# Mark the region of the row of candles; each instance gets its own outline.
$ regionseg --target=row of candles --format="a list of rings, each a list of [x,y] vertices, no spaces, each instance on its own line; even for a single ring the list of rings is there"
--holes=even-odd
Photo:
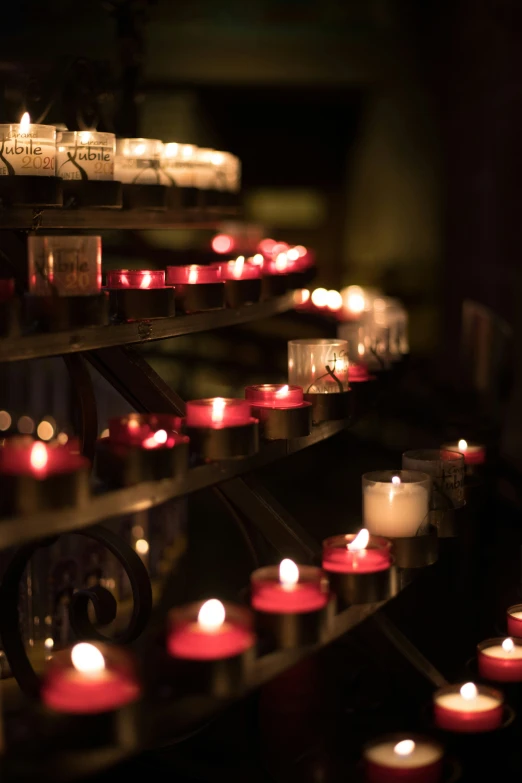
[[[18,123],[0,124],[0,147],[1,155],[0,176],[57,176],[65,180],[98,181],[116,180],[128,184],[161,184],[167,186],[191,187],[236,192],[240,190],[241,166],[239,159],[231,153],[174,142],[164,143],[158,139],[135,138],[116,139],[115,134],[91,130],[79,131],[57,130],[55,126],[31,123],[30,116],[26,111]]]

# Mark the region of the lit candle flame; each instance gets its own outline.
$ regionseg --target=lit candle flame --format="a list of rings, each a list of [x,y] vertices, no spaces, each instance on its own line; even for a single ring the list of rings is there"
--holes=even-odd
[[[328,297],[328,291],[324,288],[317,288],[313,290],[311,296],[311,300],[314,305],[319,308],[321,307],[325,307],[327,303]]]
[[[83,674],[94,678],[100,675],[105,670],[105,660],[103,655],[97,647],[88,643],[79,643],[72,648],[71,655],[71,660],[74,667],[77,671]]]
[[[292,589],[297,583],[299,579],[299,570],[296,564],[290,559],[286,558],[281,561],[279,568],[279,580],[283,589]]]
[[[25,112],[22,116],[20,120],[19,127],[19,132],[22,133],[27,133],[29,129],[30,123],[30,116],[28,112]]]
[[[363,343],[359,343],[358,346],[358,352],[359,356],[363,356],[365,352],[365,347]]]
[[[326,301],[328,309],[335,311],[341,309],[343,302],[341,294],[336,290],[331,290],[327,292],[327,297]]]
[[[369,542],[370,536],[369,531],[363,527],[359,532],[353,541],[347,545],[348,550],[357,552],[366,549]]]
[[[80,139],[82,144],[88,144],[91,140],[91,136],[90,132],[86,131],[88,132],[82,132],[80,135]]]
[[[458,441],[458,448],[460,452],[465,452],[467,449],[468,448],[468,444],[466,440],[462,439]]]
[[[474,683],[468,682],[463,685],[460,689],[460,694],[464,700],[470,701],[476,698],[478,694],[478,690]]]
[[[251,262],[256,265],[260,265],[262,266],[264,262],[264,258],[262,254],[258,253],[252,257]]]
[[[287,396],[289,392],[289,385],[285,385],[276,391],[275,397],[282,398]]]
[[[414,751],[416,746],[414,741],[409,739],[405,739],[396,744],[394,748],[394,753],[400,756],[410,756]]]
[[[144,153],[146,148],[144,144],[138,144],[134,149],[134,156],[140,156]]]
[[[198,624],[205,632],[215,632],[224,624],[226,613],[225,608],[219,600],[215,599],[210,599],[201,605],[198,615]]]
[[[391,480],[391,483],[395,485],[399,485],[401,484],[401,480],[399,476],[393,476]]]
[[[197,283],[198,277],[198,270],[196,265],[192,265],[190,268],[189,272],[188,281],[189,284],[193,284]]]
[[[154,440],[159,444],[163,444],[166,443],[167,439],[167,434],[166,430],[162,429],[155,431],[153,438],[154,436]]]
[[[212,405],[212,422],[219,423],[223,421],[226,404],[225,399],[218,397],[213,400]]]
[[[292,248],[287,251],[287,255],[288,259],[292,261],[296,261],[300,256],[299,251],[296,247]]]
[[[234,277],[240,278],[242,273],[245,261],[245,256],[239,256],[236,260],[232,262],[232,268]]]
[[[358,286],[349,286],[346,292],[347,296],[346,301],[348,309],[355,314],[362,313],[365,307],[365,299],[363,289]]]
[[[40,442],[35,442],[32,447],[30,457],[30,462],[32,467],[36,470],[43,470],[47,464],[48,460],[48,455],[46,446]]]
[[[287,253],[281,252],[283,253],[279,253],[275,260],[275,269],[281,272],[286,270],[288,261]]]
[[[512,638],[507,638],[502,642],[502,646],[503,650],[507,653],[511,653],[515,649],[515,644]]]
[[[140,288],[143,289],[149,288],[150,285],[152,280],[151,274],[147,272],[143,277],[140,283]]]

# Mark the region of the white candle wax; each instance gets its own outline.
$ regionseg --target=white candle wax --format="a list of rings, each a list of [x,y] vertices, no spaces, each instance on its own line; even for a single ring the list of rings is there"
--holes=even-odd
[[[172,142],[165,144],[162,162],[162,167],[177,187],[192,187],[194,183],[195,164],[197,147],[189,144],[180,144]]]
[[[430,765],[440,760],[443,754],[442,748],[438,745],[425,741],[415,741],[413,750],[407,754],[396,753],[395,749],[398,743],[390,740],[369,747],[365,752],[365,756],[367,761],[384,766],[405,769],[412,769]]]
[[[427,488],[413,483],[399,483],[383,482],[365,486],[363,492],[363,515],[364,525],[372,534],[393,537],[406,537],[415,536],[420,526],[426,522],[429,509],[429,494]]]
[[[112,180],[114,172],[115,134],[92,131],[72,132],[67,132],[58,133],[57,150],[57,174],[64,180]]]
[[[436,702],[439,706],[449,710],[453,710],[459,712],[485,712],[496,708],[500,706],[501,702],[497,699],[489,694],[479,693],[471,699],[466,699],[459,693],[445,693],[436,697]]]
[[[25,114],[20,123],[0,125],[0,176],[55,176],[56,164],[56,131],[54,126],[31,124],[29,120],[29,115]]]
[[[517,619],[521,619],[522,621],[522,611],[517,611],[516,612],[512,612],[511,611],[510,616],[513,617]]]
[[[499,644],[488,647],[481,650],[481,653],[486,656],[504,660],[522,660],[522,646],[516,645],[510,650],[506,650]]]

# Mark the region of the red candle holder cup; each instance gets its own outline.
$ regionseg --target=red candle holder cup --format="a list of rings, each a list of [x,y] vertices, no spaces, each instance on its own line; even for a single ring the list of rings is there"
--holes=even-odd
[[[290,649],[304,645],[315,644],[325,638],[333,615],[333,606],[328,580],[320,568],[309,566],[298,566],[290,560],[283,560],[280,566],[270,566],[255,570],[251,576],[251,604],[255,614],[256,629],[259,635],[267,637],[277,649]]]
[[[247,261],[241,256],[234,260],[225,262],[221,262],[215,265],[218,270],[219,277],[224,283],[226,305],[231,308],[236,308],[244,305],[258,302],[261,295],[261,283],[262,271],[259,265]]]
[[[365,779],[370,783],[437,783],[443,778],[444,762],[444,748],[440,743],[432,738],[419,735],[390,734],[376,738],[367,743],[363,750],[363,757],[365,772]]]
[[[479,675],[484,679],[495,682],[522,683],[522,639],[500,637],[486,640],[477,645],[477,662]]]
[[[109,293],[111,316],[117,321],[131,321],[175,316],[175,296],[173,288],[165,285],[165,272],[161,270],[135,270],[119,269],[106,272],[106,287]]]
[[[214,696],[226,697],[234,693],[241,685],[254,659],[256,639],[252,626],[251,612],[241,607],[212,599],[205,602],[198,602],[174,609],[169,613],[166,646],[173,664],[172,670],[177,689],[193,694],[203,693]]]
[[[465,471],[466,479],[473,484],[473,480],[480,480],[484,473],[486,464],[486,448],[484,445],[471,442],[462,439],[457,442],[442,445],[440,449],[445,449],[451,451],[460,453],[464,456]]]
[[[507,629],[510,636],[522,638],[522,604],[516,604],[507,608]]]
[[[14,279],[8,278],[0,278],[0,337],[17,336],[20,332],[20,316],[21,308],[19,299],[15,298],[15,284]]]
[[[187,473],[189,457],[189,437],[181,433],[183,419],[169,414],[141,414],[133,413],[123,417],[111,419],[109,423],[109,436],[98,441],[96,471],[100,478],[113,486],[128,486],[144,481],[183,477]]]
[[[262,434],[266,440],[290,439],[309,435],[312,429],[312,405],[304,400],[302,387],[285,384],[262,384],[246,387],[245,392],[245,398],[251,403],[253,415],[259,420]]]
[[[504,719],[504,697],[500,691],[483,685],[476,685],[472,683],[446,686],[436,691],[433,697],[434,720],[437,727],[445,731],[468,734],[494,731],[502,726]],[[462,698],[462,688],[469,690],[472,697]]]
[[[218,397],[186,402],[186,431],[190,439],[193,450],[201,459],[210,460],[230,459],[254,455],[259,447],[259,433],[258,420],[252,416],[250,403],[246,400]]]
[[[335,593],[341,606],[376,602],[386,600],[395,593],[395,573],[391,542],[386,538],[370,535],[364,529],[358,534],[337,535],[323,540],[323,569],[327,573],[332,589]]]
[[[82,456],[72,453],[69,447],[23,439],[7,440],[0,452],[0,479],[2,486],[0,497],[0,511],[2,515],[29,514],[44,509],[54,509],[66,507],[75,507],[86,502],[89,496],[89,461]]]
[[[225,308],[225,285],[220,276],[218,267],[214,266],[192,265],[166,266],[166,283],[175,287],[176,306],[180,312],[189,313]]]
[[[348,370],[348,379],[350,384],[355,383],[363,383],[375,380],[375,377],[370,374],[368,365],[362,362],[350,362]]]
[[[93,643],[79,643],[72,648],[53,654],[44,676],[41,689],[41,697],[44,710],[42,716],[43,731],[51,737],[59,734],[62,743],[69,747],[96,747],[119,744],[123,738],[130,743],[138,740],[136,705],[141,695],[141,686],[137,677],[133,660],[125,650],[97,642]]]

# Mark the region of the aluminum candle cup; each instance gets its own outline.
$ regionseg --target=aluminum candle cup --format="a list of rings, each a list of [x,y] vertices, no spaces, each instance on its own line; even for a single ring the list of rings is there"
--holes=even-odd
[[[253,632],[251,614],[243,608],[213,599],[174,609],[169,613],[166,647],[173,661],[172,674],[177,689],[190,694],[207,694],[219,697],[230,696],[240,687],[254,658],[255,636]]]
[[[505,638],[501,637],[486,640],[477,645],[477,657],[478,669],[480,676],[490,681],[512,683],[522,683],[522,640],[517,638]]]
[[[251,416],[250,403],[246,400],[216,397],[186,402],[186,432],[190,438],[192,450],[202,459],[209,460],[231,459],[250,456],[256,453],[259,447],[258,421]]]
[[[244,256],[239,256],[237,259],[226,262],[221,262],[214,265],[218,272],[219,278],[224,281],[225,289],[225,296],[227,307],[236,308],[246,304],[254,303],[259,301],[261,294],[261,270],[260,266],[244,260]]]
[[[291,560],[285,558],[279,566],[270,566],[255,570],[251,576],[251,603],[255,613],[255,621],[258,634],[267,636],[277,648],[286,649],[317,643],[326,636],[334,605],[330,600],[328,580],[322,570],[316,567],[297,565]]]
[[[141,686],[136,676],[134,663],[128,652],[112,645],[82,642],[69,649],[54,653],[45,673],[41,690],[41,696],[45,711],[42,722],[43,731],[53,743],[59,733],[61,745],[69,748],[100,747],[108,745],[131,747],[138,741],[138,728],[136,704],[141,695]]]
[[[433,699],[435,724],[440,728],[450,732],[467,733],[489,732],[499,728],[502,723],[504,711],[504,699],[501,692],[485,686],[469,682],[464,684],[446,686],[435,692]]]
[[[363,750],[366,778],[370,783],[437,783],[441,780],[443,771],[444,750],[441,744],[432,738],[416,735],[394,734],[376,738],[365,745]]]
[[[365,527],[373,534],[385,536],[393,541],[393,549],[397,566],[407,568],[424,567],[437,561],[438,543],[435,529],[431,526],[429,516],[431,485],[430,475],[416,471],[387,470],[364,474],[362,478],[363,502],[363,519]]]
[[[166,266],[166,283],[175,287],[176,306],[180,312],[189,313],[218,309],[222,309],[225,305],[225,285],[216,266],[191,265],[183,266]]]
[[[288,439],[310,435],[312,427],[311,404],[304,401],[301,387],[284,384],[263,384],[255,386],[250,386],[245,388],[245,398],[251,403],[253,416],[259,420],[263,437],[268,440]]]
[[[388,599],[393,595],[395,587],[394,583],[393,560],[391,553],[391,542],[384,538],[370,535],[365,528],[357,534],[338,535],[323,540],[323,557],[322,566],[329,579],[332,590],[337,596],[342,607],[353,604],[372,603]]]
[[[312,403],[312,416],[315,423],[331,420],[337,420],[349,418],[351,414],[351,401],[348,378],[348,346],[346,340],[330,339],[301,339],[288,342],[288,372],[289,384],[303,387],[305,400]]]
[[[157,480],[184,476],[188,470],[189,450],[189,437],[180,433],[182,419],[168,414],[141,414],[133,413],[126,416],[109,420],[109,437],[101,439],[98,443],[96,463],[97,474],[103,480],[114,486],[128,486],[142,481]]]
[[[106,287],[109,292],[111,314],[116,320],[127,321],[165,317],[172,317],[175,313],[175,296],[173,287],[165,285],[165,272],[161,270],[133,270],[122,269],[108,271],[106,278]]]
[[[421,449],[413,451],[408,451],[403,454],[402,463],[404,469],[421,471],[430,475],[432,479],[432,491],[430,513],[430,522],[437,528],[439,537],[453,537],[459,534],[455,523],[454,516],[455,510],[465,507],[465,468],[463,455],[458,453],[441,449]]]

